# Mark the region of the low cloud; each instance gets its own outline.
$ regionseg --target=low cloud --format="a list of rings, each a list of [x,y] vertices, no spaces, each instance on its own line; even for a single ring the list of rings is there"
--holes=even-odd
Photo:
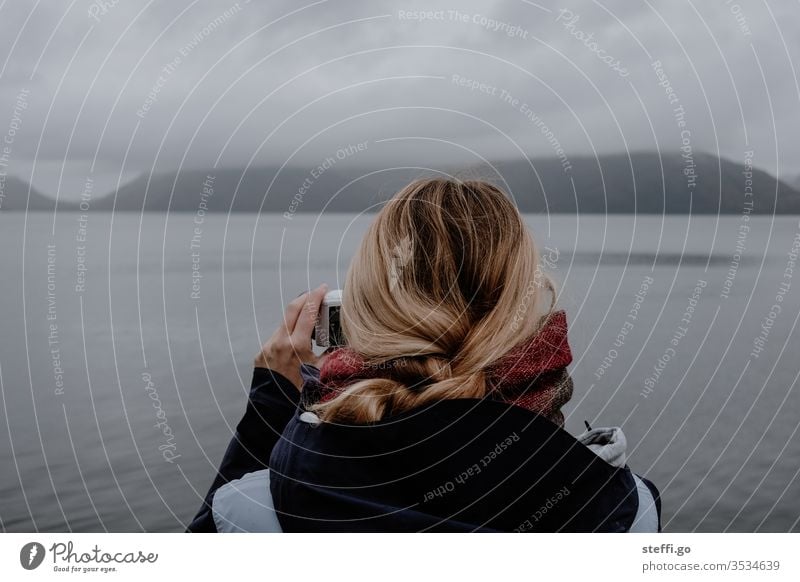
[[[108,189],[141,173],[214,165],[313,164],[343,145],[369,140],[370,163],[387,165],[555,155],[552,141],[531,120],[529,111],[544,122],[570,156],[644,149],[678,150],[688,128],[693,148],[740,160],[753,149],[755,165],[778,175],[800,173],[797,108],[800,95],[796,65],[800,24],[796,7],[771,1],[758,6],[728,2],[572,2],[560,3],[517,1],[460,3],[457,10],[442,2],[236,2],[184,1],[155,4],[85,0],[72,5],[6,3],[0,11],[0,128],[5,134],[19,90],[30,90],[29,103],[14,141],[9,170],[49,193],[71,198],[88,173],[99,176]],[[659,60],[678,102],[665,91],[652,64]],[[676,124],[675,103],[685,108],[685,128]]]

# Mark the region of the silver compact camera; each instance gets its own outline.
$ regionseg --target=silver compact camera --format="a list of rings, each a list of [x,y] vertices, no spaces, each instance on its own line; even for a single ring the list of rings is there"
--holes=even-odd
[[[317,346],[326,348],[331,347],[343,346],[345,342],[341,326],[340,316],[342,300],[342,289],[336,289],[328,292],[323,299],[315,328],[312,337]]]

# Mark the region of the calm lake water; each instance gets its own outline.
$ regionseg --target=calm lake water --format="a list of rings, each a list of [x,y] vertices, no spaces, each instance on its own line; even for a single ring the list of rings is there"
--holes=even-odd
[[[344,216],[205,216],[149,214],[48,215],[1,212],[0,219],[0,523],[4,531],[181,531],[199,506],[246,401],[253,355],[279,322],[284,304],[304,288],[323,282],[339,287],[353,251],[371,218]],[[593,425],[621,425],[628,437],[631,468],[653,480],[662,491],[666,531],[800,531],[800,392],[797,381],[800,370],[800,267],[790,262],[800,243],[798,217],[724,217],[537,216],[527,218],[540,246],[553,260],[551,272],[561,285],[560,304],[568,313],[576,395],[568,407],[567,429],[577,435],[586,419]]]

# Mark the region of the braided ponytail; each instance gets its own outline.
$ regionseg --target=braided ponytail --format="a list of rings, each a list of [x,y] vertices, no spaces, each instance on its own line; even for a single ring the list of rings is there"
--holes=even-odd
[[[552,280],[541,271],[535,245],[516,208],[502,191],[487,182],[434,179],[412,182],[391,199],[370,226],[352,262],[345,283],[342,307],[342,324],[349,346],[371,366],[391,367],[392,374],[355,382],[334,398],[313,407],[325,422],[371,422],[427,403],[450,398],[482,398],[490,390],[485,369],[520,342],[534,334],[554,306],[555,290]],[[554,292],[550,304],[543,308],[542,290]]]

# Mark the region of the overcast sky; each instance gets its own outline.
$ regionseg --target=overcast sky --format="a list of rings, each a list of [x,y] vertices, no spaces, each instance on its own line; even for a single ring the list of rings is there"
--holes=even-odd
[[[57,2],[10,0],[0,3],[0,134],[11,139],[8,169],[50,194],[74,199],[89,175],[102,191],[141,173],[187,167],[283,164],[315,165],[349,144],[367,143],[350,161],[386,166],[556,155],[560,147],[569,157],[630,150],[677,151],[682,145],[741,161],[751,149],[754,164],[782,177],[800,174],[800,3],[795,1],[593,1],[535,2],[516,0],[490,2],[218,1],[164,0],[150,3],[120,0]]]

